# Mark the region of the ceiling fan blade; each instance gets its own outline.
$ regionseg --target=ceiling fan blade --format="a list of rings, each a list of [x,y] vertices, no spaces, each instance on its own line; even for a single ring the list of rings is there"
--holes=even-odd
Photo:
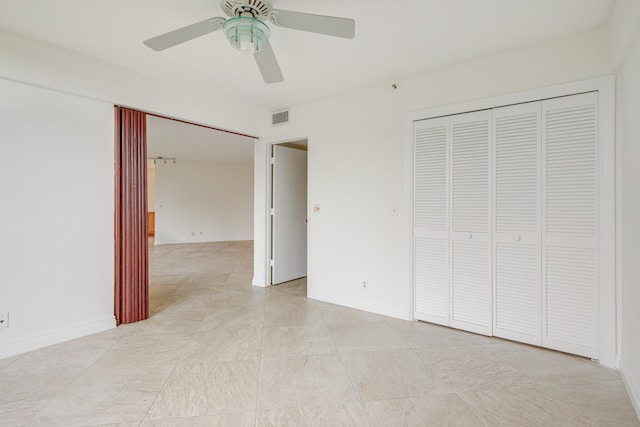
[[[161,51],[174,46],[196,38],[213,32],[221,28],[226,20],[220,17],[216,17],[185,26],[180,28],[146,40],[143,43],[150,48],[156,51]]]
[[[273,9],[269,14],[269,18],[271,22],[278,26],[304,31],[351,39],[355,37],[355,21],[352,19],[320,15],[297,12],[285,10]]]
[[[262,49],[254,54],[256,62],[266,84],[267,83],[276,83],[284,81],[283,75],[271,46],[267,39]]]

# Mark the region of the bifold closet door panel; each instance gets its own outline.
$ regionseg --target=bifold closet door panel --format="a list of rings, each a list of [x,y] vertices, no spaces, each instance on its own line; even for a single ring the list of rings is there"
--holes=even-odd
[[[449,118],[438,118],[415,122],[414,127],[414,275],[415,302],[414,314],[417,319],[449,326],[450,288],[449,269],[448,149],[449,141]]]
[[[491,111],[476,112],[451,116],[450,121],[451,142],[450,147],[451,188],[450,186],[451,223],[451,326],[461,329],[488,335],[492,334],[492,302],[490,240],[491,221],[490,196],[490,142],[492,137],[491,124]]]
[[[543,123],[543,221],[542,236],[543,346],[594,358],[598,358],[598,254],[597,249],[598,205],[598,128],[597,93],[589,93],[542,101]]]
[[[494,209],[495,215],[493,243],[494,247],[494,335],[500,337],[536,345],[542,345],[541,307],[542,303],[540,242],[541,238],[541,181],[540,177],[541,135],[541,101],[494,109]]]

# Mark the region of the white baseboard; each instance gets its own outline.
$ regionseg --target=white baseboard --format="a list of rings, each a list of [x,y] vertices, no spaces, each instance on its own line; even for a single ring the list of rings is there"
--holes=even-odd
[[[353,300],[320,292],[314,292],[308,291],[307,297],[312,299],[352,308],[369,312],[395,318],[403,320],[413,320],[413,313],[409,310],[400,310],[380,305],[372,304],[357,300]]]
[[[620,365],[619,371],[622,377],[622,378],[638,417],[640,420],[640,385],[629,375],[626,373],[628,372],[625,368],[624,358]]]
[[[100,332],[117,327],[114,315],[106,318],[88,322],[70,327],[54,331],[34,337],[8,343],[0,346],[0,359],[6,358],[42,348],[63,342]]]

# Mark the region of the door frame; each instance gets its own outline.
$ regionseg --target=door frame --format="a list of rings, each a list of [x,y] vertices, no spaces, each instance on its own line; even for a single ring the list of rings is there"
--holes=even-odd
[[[413,229],[414,223],[413,207],[414,177],[413,128],[415,121],[542,100],[552,98],[597,91],[598,95],[599,127],[599,169],[600,179],[598,191],[599,195],[599,288],[598,299],[599,303],[598,346],[599,362],[605,366],[619,367],[619,322],[620,290],[621,286],[619,273],[620,211],[620,200],[619,169],[615,166],[620,164],[619,140],[616,136],[616,100],[615,75],[600,77],[481,99],[461,103],[409,112],[404,115],[404,198],[403,205],[405,213],[405,251],[409,259],[412,315],[415,315],[415,303]]]
[[[303,140],[307,140],[307,177],[310,177],[311,164],[310,160],[311,144],[311,138],[308,131],[284,136],[260,139],[255,141],[254,178],[254,268],[253,286],[262,287],[272,286],[270,261],[272,256],[271,213],[272,188],[271,155],[273,146]],[[309,221],[307,225],[307,238],[310,233],[311,220],[309,216],[309,197],[311,185],[307,178],[307,217]],[[307,277],[310,277],[310,254],[308,237],[307,242]]]

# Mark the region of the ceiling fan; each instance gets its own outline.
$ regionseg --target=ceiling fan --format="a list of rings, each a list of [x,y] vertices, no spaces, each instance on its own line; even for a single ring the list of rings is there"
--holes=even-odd
[[[224,0],[221,7],[230,18],[216,17],[210,18],[163,34],[144,41],[145,45],[156,51],[161,51],[196,38],[216,31],[221,28],[234,48],[246,54],[254,56],[259,69],[266,83],[275,83],[284,81],[283,76],[276,58],[269,42],[270,30],[264,21],[268,21],[277,26],[321,34],[345,38],[355,38],[355,21],[351,19],[298,12],[271,8],[267,2],[260,0]]]

